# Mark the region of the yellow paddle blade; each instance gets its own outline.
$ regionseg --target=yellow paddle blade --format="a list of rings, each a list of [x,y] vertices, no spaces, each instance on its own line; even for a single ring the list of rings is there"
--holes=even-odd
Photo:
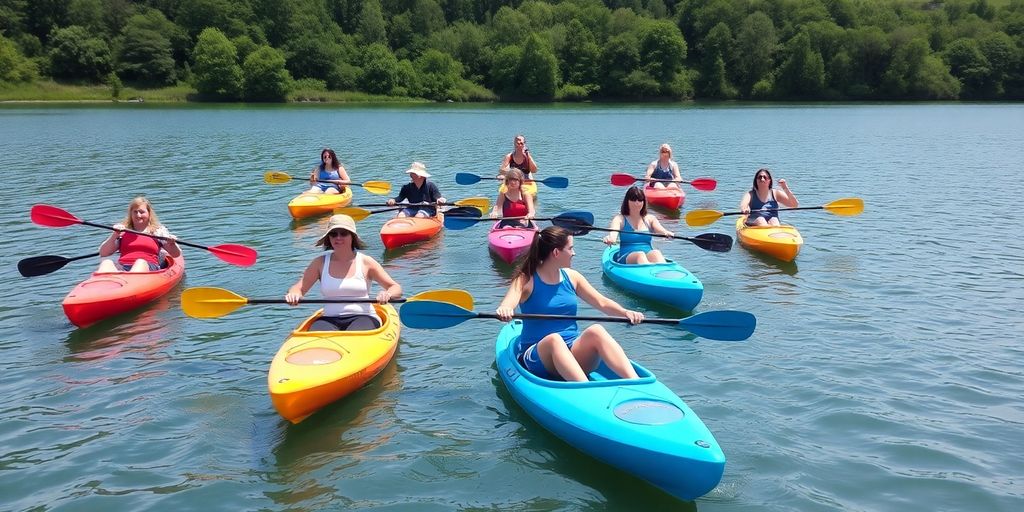
[[[342,214],[350,216],[354,221],[359,221],[364,219],[369,216],[372,212],[368,210],[363,208],[353,207],[346,207],[342,208],[338,208],[333,210],[333,214]]]
[[[454,204],[458,206],[464,206],[475,207],[481,210],[481,212],[488,212],[490,209],[490,202],[488,198],[482,197],[472,197],[456,201]]]
[[[824,205],[824,209],[825,209],[834,214],[842,216],[855,216],[861,214],[864,209],[864,203],[862,199],[858,198],[843,198]]]
[[[422,292],[408,298],[409,301],[422,300],[426,300],[450,303],[471,311],[474,307],[474,300],[471,294],[463,290],[455,289],[439,289]]]
[[[365,190],[373,194],[381,195],[385,195],[391,192],[391,183],[384,181],[367,181],[362,185]]]
[[[267,171],[264,175],[264,181],[269,184],[283,184],[289,182],[292,178],[289,174],[279,171]]]
[[[248,299],[225,289],[213,287],[195,287],[184,290],[181,297],[183,310],[188,316],[196,318],[215,318],[223,316],[239,308],[247,303]]]
[[[685,216],[685,221],[688,226],[703,226],[710,225],[723,216],[722,212],[715,210],[694,210],[689,212]]]

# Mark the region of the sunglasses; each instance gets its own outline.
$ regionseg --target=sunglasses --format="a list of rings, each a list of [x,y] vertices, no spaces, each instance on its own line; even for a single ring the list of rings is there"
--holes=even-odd
[[[760,180],[770,180],[770,177],[766,175],[762,174],[760,175],[758,175],[757,179]]]
[[[668,150],[663,150],[665,149],[661,150],[660,149],[660,153],[670,153],[670,151]]]
[[[328,236],[331,237],[341,237],[350,235],[351,233],[347,231],[343,230],[334,230],[330,232],[329,232]]]

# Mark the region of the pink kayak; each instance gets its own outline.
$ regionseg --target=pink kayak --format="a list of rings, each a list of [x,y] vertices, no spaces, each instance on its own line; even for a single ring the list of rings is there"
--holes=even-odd
[[[644,191],[646,199],[650,205],[658,206],[670,209],[679,209],[685,200],[685,191],[679,188],[665,188],[645,187]]]
[[[155,300],[169,291],[180,282],[184,273],[184,257],[175,258],[167,257],[170,266],[161,270],[149,272],[95,272],[87,279],[79,284],[68,293],[63,302],[63,308],[69,320],[78,327],[85,327],[109,317],[135,309]]]
[[[512,227],[499,228],[500,221],[494,224],[488,235],[488,243],[491,250],[495,253],[503,260],[511,264],[518,258],[529,250],[537,231],[536,228]]]
[[[388,221],[381,227],[380,236],[385,248],[390,249],[409,244],[426,240],[436,235],[442,229],[442,222],[434,217],[398,217]]]

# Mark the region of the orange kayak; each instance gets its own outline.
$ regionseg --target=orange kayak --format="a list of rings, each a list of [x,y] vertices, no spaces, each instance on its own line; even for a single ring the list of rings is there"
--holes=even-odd
[[[751,250],[761,252],[787,262],[794,260],[799,252],[803,244],[803,240],[796,228],[790,225],[772,226],[746,226],[745,221],[747,217],[743,215],[737,219],[736,226],[737,237],[741,245]]]
[[[383,324],[379,329],[368,331],[308,331],[309,326],[323,313],[318,310],[295,329],[280,348],[272,361],[268,375],[268,385],[272,403],[281,416],[293,423],[298,423],[321,408],[358,390],[383,370],[392,359],[396,351],[401,327],[396,309],[390,305],[373,305]]]
[[[335,208],[341,208],[347,206],[351,203],[353,195],[351,187],[347,187],[344,193],[337,194],[315,193],[303,193],[291,200],[288,204],[289,211],[293,218],[303,218],[328,213],[332,213]]]
[[[685,191],[679,188],[669,187],[663,188],[649,187],[645,187],[644,191],[647,202],[651,205],[663,207],[669,209],[679,209],[685,200]]]
[[[380,236],[385,248],[392,249],[405,245],[426,240],[436,235],[443,226],[442,222],[435,217],[398,217],[388,221],[381,227]]]
[[[63,300],[63,309],[69,320],[78,327],[86,327],[101,320],[135,309],[155,300],[169,291],[180,282],[184,274],[185,264],[183,257],[173,258],[167,257],[169,264],[167,268],[150,272],[94,272],[90,277],[73,288]]]

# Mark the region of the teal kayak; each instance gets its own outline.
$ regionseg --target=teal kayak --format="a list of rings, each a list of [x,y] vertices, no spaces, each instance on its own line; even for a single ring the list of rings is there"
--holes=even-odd
[[[664,263],[637,265],[633,264],[622,264],[614,261],[620,247],[612,246],[605,250],[602,257],[602,270],[615,284],[640,297],[668,304],[684,311],[692,311],[701,300],[704,288],[699,279],[673,260],[668,260]]]
[[[567,382],[542,379],[528,372],[515,358],[514,347],[522,329],[522,321],[516,320],[504,326],[498,334],[495,347],[498,372],[515,401],[542,426],[570,445],[599,460],[636,476],[674,496],[686,500],[693,500],[709,492],[717,486],[724,472],[725,456],[713,435],[696,414],[675,394],[660,382],[649,370],[633,362],[639,379],[621,379],[603,364],[590,375],[590,382]]]

